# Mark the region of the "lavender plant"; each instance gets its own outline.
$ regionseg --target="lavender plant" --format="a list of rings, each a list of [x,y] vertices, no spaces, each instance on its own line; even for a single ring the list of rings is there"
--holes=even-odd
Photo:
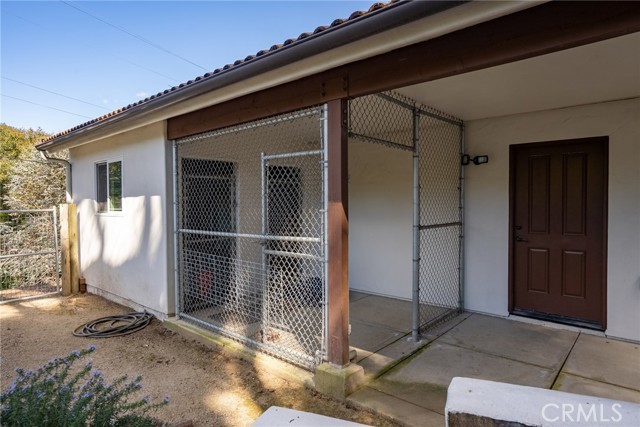
[[[88,362],[81,368],[73,368],[74,363],[96,350],[95,346],[91,346],[86,349],[71,352],[68,356],[53,359],[35,371],[31,370],[16,369],[17,377],[7,390],[0,393],[0,425],[5,426],[78,427],[94,426],[99,427],[149,427],[162,425],[148,414],[152,411],[167,404],[170,400],[166,397],[162,402],[152,402],[148,397],[132,399],[132,395],[136,394],[142,389],[141,376],[131,380],[125,375],[110,383],[105,382],[102,372],[93,368],[92,363]]]

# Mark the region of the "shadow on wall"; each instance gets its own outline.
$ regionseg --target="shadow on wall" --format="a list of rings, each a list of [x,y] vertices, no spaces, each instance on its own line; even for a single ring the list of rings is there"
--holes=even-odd
[[[168,298],[167,258],[166,254],[167,242],[162,197],[155,196],[131,196],[123,198],[123,208],[122,212],[97,213],[97,203],[91,199],[84,199],[79,203],[78,216],[81,275],[85,277],[89,285],[163,313],[168,313]]]

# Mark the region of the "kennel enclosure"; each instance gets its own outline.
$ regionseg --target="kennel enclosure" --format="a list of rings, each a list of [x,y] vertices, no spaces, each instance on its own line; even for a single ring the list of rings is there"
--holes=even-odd
[[[174,168],[175,271],[177,315],[187,321],[212,330],[309,369],[327,360],[327,205],[327,106],[322,105],[245,124],[173,140]],[[412,288],[414,339],[424,330],[458,312],[462,306],[462,171],[459,160],[463,147],[462,122],[394,93],[382,93],[349,100],[348,140],[382,145],[393,150],[403,150],[413,157],[413,168],[414,222],[405,224],[413,229],[413,283],[404,284]]]

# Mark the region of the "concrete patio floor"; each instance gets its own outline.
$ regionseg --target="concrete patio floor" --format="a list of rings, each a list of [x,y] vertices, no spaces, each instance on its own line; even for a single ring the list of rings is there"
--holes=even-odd
[[[444,411],[447,389],[452,378],[461,376],[550,389],[640,403],[640,344],[611,339],[575,329],[542,325],[528,322],[476,314],[463,313],[424,335],[422,342],[416,344],[409,340],[410,332],[411,307],[410,302],[352,292],[351,306],[351,344],[358,352],[357,363],[364,368],[368,383],[348,398],[352,403],[370,408],[411,426],[444,426]]]

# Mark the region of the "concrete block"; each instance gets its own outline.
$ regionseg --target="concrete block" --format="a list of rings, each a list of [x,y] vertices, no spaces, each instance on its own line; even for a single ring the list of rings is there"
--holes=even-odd
[[[307,427],[367,427],[365,425],[330,417],[315,414],[286,408],[276,406],[272,406],[259,417],[252,425],[252,427],[294,426]]]
[[[364,371],[362,367],[356,364],[351,364],[345,367],[336,367],[327,363],[323,363],[316,368],[314,380],[315,388],[322,393],[342,400],[355,391],[363,384],[365,379],[364,375]]]
[[[592,427],[605,426],[640,426],[640,405],[623,401],[613,400],[537,388],[475,379],[455,377],[449,387],[445,412],[447,427],[477,426],[484,427],[504,426],[515,427],[533,427],[582,426],[588,425]]]

